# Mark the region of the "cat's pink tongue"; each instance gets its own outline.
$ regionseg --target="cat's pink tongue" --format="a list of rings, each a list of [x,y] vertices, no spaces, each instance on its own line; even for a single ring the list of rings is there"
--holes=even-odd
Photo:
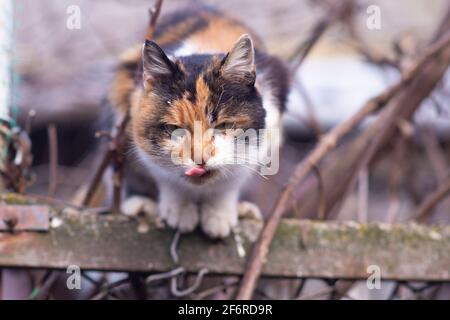
[[[202,167],[193,167],[185,172],[186,175],[189,176],[199,177],[205,174],[206,172],[206,170]]]

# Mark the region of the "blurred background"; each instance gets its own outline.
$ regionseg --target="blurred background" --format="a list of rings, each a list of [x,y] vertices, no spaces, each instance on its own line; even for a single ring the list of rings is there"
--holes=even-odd
[[[14,5],[13,69],[15,76],[12,85],[12,112],[20,126],[29,128],[33,155],[32,182],[26,190],[32,194],[47,195],[50,177],[48,129],[51,124],[57,131],[58,169],[54,197],[69,202],[78,189],[89,180],[98,160],[100,140],[94,137],[97,125],[102,116],[102,104],[121,52],[142,41],[148,21],[148,8],[153,4],[147,0],[120,1],[116,0],[41,0],[37,1],[15,0]],[[272,210],[276,198],[266,196],[278,194],[290,176],[295,165],[311,150],[322,134],[351,116],[369,99],[400,79],[399,66],[408,66],[427,46],[448,10],[448,1],[444,0],[355,1],[358,10],[346,21],[332,24],[315,45],[295,74],[285,119],[285,138],[279,174],[266,180],[256,176],[243,197],[257,203],[265,216]],[[415,209],[449,172],[450,156],[450,86],[448,73],[430,96],[424,100],[412,119],[405,125],[401,143],[393,143],[367,168],[358,175],[358,182],[342,198],[327,209],[325,219],[390,222],[405,222],[411,219]],[[258,33],[265,42],[269,51],[289,63],[319,21],[328,15],[331,1],[268,0],[224,1],[215,0],[193,1],[171,0],[164,2],[162,14],[197,3],[211,5],[227,12],[243,21]],[[312,196],[295,204],[286,214],[300,218],[317,218],[317,207]],[[450,198],[446,197],[427,217],[426,223],[448,223],[450,219]],[[381,8],[381,30],[371,30],[365,25],[368,17],[366,10],[371,4]],[[67,29],[68,8],[75,5],[81,9],[81,29]],[[374,121],[370,116],[347,140],[351,140]],[[450,292],[447,286],[436,293],[435,298],[450,298]],[[269,289],[281,299],[288,285],[281,285],[281,289]],[[369,297],[368,293],[353,291],[354,297]],[[339,188],[339,177],[331,181],[331,188]]]

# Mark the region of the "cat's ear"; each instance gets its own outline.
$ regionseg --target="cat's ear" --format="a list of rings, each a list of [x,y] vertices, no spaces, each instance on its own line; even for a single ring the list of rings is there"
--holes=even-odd
[[[156,79],[163,77],[169,77],[174,76],[177,71],[177,66],[171,61],[160,47],[156,43],[152,41],[146,40],[144,44],[142,52],[142,56],[143,74],[144,86],[152,82]]]
[[[226,56],[223,61],[221,68],[221,75],[227,78],[244,81],[248,83],[254,84],[255,78],[255,58],[254,49],[252,41],[248,34],[245,34],[240,37],[231,50]]]

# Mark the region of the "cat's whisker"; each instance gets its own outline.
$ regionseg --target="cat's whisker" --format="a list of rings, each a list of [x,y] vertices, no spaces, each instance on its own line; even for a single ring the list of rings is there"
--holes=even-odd
[[[255,164],[260,166],[264,166],[265,164],[259,161],[258,159],[254,158],[243,157],[235,156],[227,156],[229,157],[225,157],[221,159],[225,161],[230,160],[242,160],[249,163],[250,164]],[[234,165],[234,162],[233,163]]]
[[[268,180],[268,178],[260,173],[259,171],[255,169],[250,166],[249,166],[242,164],[236,164],[243,167],[244,167],[249,170],[251,171],[249,172],[255,173],[259,176],[266,180]]]
[[[229,173],[232,177],[233,173],[234,172],[230,171],[232,170],[226,167],[223,167],[224,171],[225,178],[227,179],[230,177],[226,174]]]

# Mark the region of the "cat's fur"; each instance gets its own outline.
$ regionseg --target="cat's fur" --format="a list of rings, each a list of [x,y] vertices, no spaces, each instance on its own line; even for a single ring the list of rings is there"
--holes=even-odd
[[[241,23],[214,10],[197,8],[193,10],[176,12],[160,22],[153,41],[146,41],[143,47],[132,49],[124,55],[109,96],[119,113],[131,108],[131,118],[128,132],[133,150],[143,165],[143,170],[148,170],[156,181],[159,191],[158,212],[168,225],[183,232],[190,232],[200,223],[205,233],[212,237],[226,237],[237,222],[237,208],[240,187],[248,180],[250,172],[248,168],[238,165],[224,164],[224,160],[230,155],[230,144],[219,136],[201,141],[200,149],[211,148],[210,154],[201,158],[201,164],[207,173],[201,176],[187,176],[185,171],[197,166],[192,154],[189,158],[180,152],[182,163],[177,165],[172,162],[170,150],[172,146],[170,134],[175,128],[184,128],[192,133],[195,121],[200,121],[202,133],[211,128],[231,127],[244,129],[279,128],[281,114],[285,107],[288,87],[288,78],[285,66],[276,58],[267,53],[260,39]]]

